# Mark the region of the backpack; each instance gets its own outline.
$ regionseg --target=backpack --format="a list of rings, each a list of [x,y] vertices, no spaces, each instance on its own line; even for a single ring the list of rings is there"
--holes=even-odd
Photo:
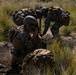
[[[12,15],[12,18],[15,24],[19,26],[23,24],[23,20],[25,16],[25,15],[22,11],[22,10],[18,11],[14,11]]]
[[[22,26],[16,27],[12,27],[9,31],[9,36],[8,34],[9,42],[11,42],[14,47],[14,49],[12,53],[14,54],[15,53],[19,54],[24,53],[24,49],[25,47],[21,40],[22,39],[17,38],[17,34],[21,32],[23,29],[23,24]]]
[[[52,20],[53,21],[63,22],[61,23],[66,26],[69,25],[70,19],[70,13],[67,11],[65,11],[61,8],[57,6],[53,6],[55,7],[50,7],[49,10],[49,14],[51,14]]]
[[[12,44],[12,42],[15,37],[19,32],[23,31],[23,25],[16,27],[12,27],[9,31],[8,36],[9,42],[11,42]]]
[[[17,29],[15,28],[17,27],[12,27],[9,31],[8,36],[9,42],[13,43],[12,42]]]
[[[52,6],[54,7],[50,7],[48,13],[49,14],[51,15],[51,21],[55,22],[56,20],[57,22],[57,16],[62,12],[62,8],[61,8],[57,6]]]
[[[14,22],[17,26],[23,25],[23,19],[26,17],[24,16],[30,15],[36,17],[36,16],[35,12],[31,9],[30,10],[28,9],[21,9],[23,10],[15,11],[13,12],[12,17],[12,18]]]
[[[63,11],[61,7],[55,6],[53,6],[49,8],[49,13],[52,14],[59,14]]]

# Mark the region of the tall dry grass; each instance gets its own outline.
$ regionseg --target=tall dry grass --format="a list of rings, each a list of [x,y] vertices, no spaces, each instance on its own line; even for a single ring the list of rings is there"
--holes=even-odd
[[[52,51],[54,55],[55,64],[56,64],[55,68],[56,72],[55,70],[56,75],[75,75],[76,73],[76,49],[70,49],[70,47],[67,47],[65,43],[64,45],[63,42],[57,39],[56,40],[55,39],[51,45],[48,45],[48,49]]]

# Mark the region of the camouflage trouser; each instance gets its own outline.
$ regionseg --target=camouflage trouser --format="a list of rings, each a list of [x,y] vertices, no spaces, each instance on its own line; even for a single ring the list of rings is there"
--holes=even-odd
[[[13,55],[12,53],[12,58],[11,65],[12,69],[17,69],[15,70],[20,69],[21,69],[21,67],[23,62],[24,56],[25,58],[27,54],[33,51],[34,50],[29,50],[25,49],[27,50],[23,52],[22,53],[17,51],[16,50],[15,48]],[[21,49],[21,51],[22,51],[22,50]]]
[[[50,29],[53,35],[53,37],[55,37],[59,36],[59,28],[63,25],[61,23],[57,22],[54,23],[54,24]]]
[[[19,70],[21,70],[22,62],[24,57],[20,56],[13,55],[12,57],[11,66],[13,70],[21,71]]]
[[[24,57],[15,55],[13,53],[11,64],[11,69],[7,70],[7,73],[4,75],[19,75],[21,70],[22,70],[22,62]]]
[[[13,70],[18,73],[20,73],[20,72],[22,68],[22,66],[23,60],[26,55],[26,53],[21,54],[19,53],[14,53],[16,54],[12,54],[12,58],[11,65],[12,70]]]

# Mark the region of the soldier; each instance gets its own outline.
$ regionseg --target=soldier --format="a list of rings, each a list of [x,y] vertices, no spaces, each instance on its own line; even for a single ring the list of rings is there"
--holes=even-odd
[[[13,54],[12,58],[11,67],[12,67],[7,73],[11,72],[12,73],[20,73],[21,68],[22,64],[22,62],[24,58],[28,53],[32,52],[36,49],[41,48],[41,45],[42,39],[39,33],[38,32],[38,24],[36,19],[32,16],[29,15],[25,17],[23,21],[24,27],[23,25],[23,30],[16,32],[18,33],[15,32],[13,39],[11,42],[13,44],[14,48],[12,52],[12,56]]]
[[[70,16],[70,13],[66,11],[63,11],[62,8],[58,7],[51,7],[50,9],[49,7],[49,12],[46,18],[45,23],[45,28],[43,32],[43,35],[45,35],[49,27],[50,23],[50,22],[54,22],[54,23],[51,27],[50,29],[53,35],[53,37],[55,37],[59,36],[59,28],[64,25],[67,26],[69,25],[70,18],[69,14]]]

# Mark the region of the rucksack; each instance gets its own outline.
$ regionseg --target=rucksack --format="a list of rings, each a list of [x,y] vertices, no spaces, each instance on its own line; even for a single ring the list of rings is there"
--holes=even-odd
[[[64,10],[60,7],[56,6],[52,7],[50,7],[49,10],[49,15],[50,13],[52,18],[50,19],[53,21],[63,22],[61,23],[66,26],[69,25],[70,19],[70,13],[69,12]]]
[[[51,8],[50,6],[48,13],[48,17],[50,14],[51,18],[51,21],[55,22],[56,20],[57,22],[57,15],[58,15],[62,12],[62,8],[61,8],[57,6],[52,6]]]
[[[15,26],[11,27],[11,29],[9,31],[8,36],[9,42],[11,42],[12,44],[12,42],[15,37],[19,32],[23,31],[23,25],[16,27]]]
[[[63,11],[61,7],[55,6],[53,6],[49,8],[49,13],[52,14],[59,14]]]
[[[17,29],[15,28],[17,27],[12,27],[9,31],[8,36],[9,42],[13,43],[12,42]]]
[[[15,24],[19,26],[23,24],[23,20],[25,16],[25,15],[22,11],[22,10],[18,11],[14,11],[12,15],[12,18]]]
[[[13,12],[12,17],[12,18],[14,22],[17,26],[23,25],[23,19],[26,17],[24,16],[30,15],[36,17],[35,13],[32,9],[28,10],[30,9],[21,9],[23,10],[15,11]]]
[[[22,41],[20,40],[22,39],[17,38],[17,36],[22,30],[23,32],[23,25],[22,25],[18,27],[12,27],[9,31],[9,36],[8,34],[9,43],[10,41],[13,46],[15,50],[11,52],[14,54],[17,52],[17,54],[20,53],[18,54],[24,53],[24,49],[25,47]],[[15,52],[14,53],[14,51],[15,51]]]

